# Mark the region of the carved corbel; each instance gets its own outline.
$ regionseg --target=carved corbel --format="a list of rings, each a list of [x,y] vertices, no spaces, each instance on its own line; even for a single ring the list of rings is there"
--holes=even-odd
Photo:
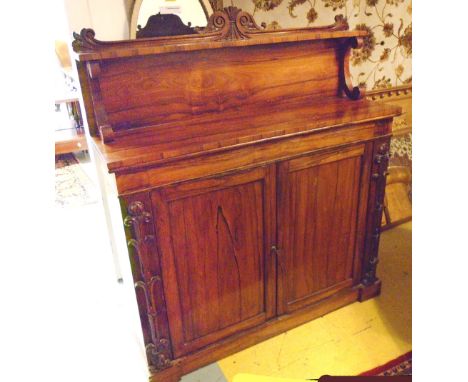
[[[145,205],[149,201],[141,200],[132,200],[125,209],[127,214],[124,219],[128,241],[129,253],[131,257],[133,279],[136,293],[140,297],[139,306],[145,341],[146,354],[150,369],[154,371],[162,370],[171,366],[172,353],[168,335],[167,320],[160,268],[155,247],[155,239],[152,215]]]
[[[364,96],[365,90],[363,87],[358,86],[354,86],[351,80],[351,76],[349,68],[349,60],[351,52],[351,49],[359,49],[362,45],[363,41],[363,37],[353,37],[351,38],[347,38],[343,40],[338,48],[339,70],[339,95],[344,95],[352,100],[356,100],[360,99]]]
[[[373,199],[369,205],[370,210],[368,220],[368,236],[366,240],[366,254],[364,257],[361,282],[364,290],[370,287],[370,293],[362,292],[360,300],[364,300],[368,297],[372,297],[371,294],[377,295],[380,291],[380,280],[376,277],[376,272],[378,261],[378,253],[380,237],[382,216],[384,208],[384,201],[387,171],[389,160],[389,152],[390,142],[388,137],[385,140],[377,141],[375,145],[372,170],[371,175],[371,198]]]

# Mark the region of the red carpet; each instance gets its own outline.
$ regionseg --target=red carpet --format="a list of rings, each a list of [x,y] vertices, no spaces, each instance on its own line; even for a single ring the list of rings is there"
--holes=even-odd
[[[360,374],[362,376],[389,376],[408,375],[412,375],[412,352],[409,352],[383,365],[377,367],[373,369]]]

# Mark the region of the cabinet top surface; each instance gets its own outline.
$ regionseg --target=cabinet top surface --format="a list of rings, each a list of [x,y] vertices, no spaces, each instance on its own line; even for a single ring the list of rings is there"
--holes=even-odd
[[[114,142],[105,145],[97,138],[92,139],[111,172],[115,172],[139,168],[150,165],[157,165],[183,158],[191,157],[206,153],[227,150],[261,141],[277,140],[292,136],[312,133],[341,126],[385,119],[401,114],[401,107],[364,100],[351,102],[345,99],[334,98],[323,102],[312,101],[307,99],[286,101],[262,108],[254,105],[240,109],[194,116],[191,120],[165,123],[131,131],[118,137]]]

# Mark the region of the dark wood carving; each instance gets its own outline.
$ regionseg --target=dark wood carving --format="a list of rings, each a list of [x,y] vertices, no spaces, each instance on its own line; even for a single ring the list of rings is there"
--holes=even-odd
[[[231,6],[229,6],[220,11],[216,11],[210,16],[207,27],[203,32],[206,33],[216,33],[217,35],[215,40],[237,40],[250,38],[250,34],[261,31],[262,30],[255,22],[253,18],[249,13],[245,12],[238,8]]]
[[[373,199],[370,205],[370,223],[368,227],[368,252],[365,257],[365,261],[363,268],[362,285],[369,286],[379,283],[376,272],[378,261],[378,253],[382,216],[384,205],[384,199],[387,171],[389,159],[389,139],[375,142],[375,147],[371,179],[373,192],[371,196]]]
[[[363,42],[363,38],[359,37],[353,37],[351,38],[345,39],[341,42],[340,47],[338,51],[339,61],[339,94],[343,94],[347,97],[352,100],[358,100],[364,96],[364,88],[359,86],[354,86],[351,80],[351,76],[349,66],[349,61],[351,49],[357,49],[361,47]]]
[[[136,38],[146,38],[168,36],[187,35],[196,34],[195,29],[191,27],[191,22],[186,25],[182,22],[179,16],[172,14],[163,14],[159,13],[149,17],[147,23],[143,29],[139,24],[137,28]]]
[[[104,44],[104,42],[95,40],[95,30],[88,28],[83,28],[80,33],[73,32],[74,41],[72,43],[72,47],[75,52],[81,52],[94,49],[96,46]]]
[[[133,278],[140,311],[140,316],[143,328],[148,362],[150,369],[160,370],[171,366],[172,354],[167,331],[167,321],[165,304],[159,260],[155,249],[155,239],[153,221],[151,214],[142,200],[132,200],[126,208],[127,214],[124,219],[124,225],[127,231],[129,252],[131,259]]]
[[[252,15],[236,7],[230,6],[220,10],[216,11],[210,16],[207,27],[201,32],[215,36],[215,41],[224,40],[240,40],[249,39],[260,33],[267,34],[272,32],[266,31],[257,25]],[[334,24],[322,27],[305,28],[302,30],[327,31],[339,31],[348,30],[349,26],[346,19],[341,15],[336,15]],[[283,29],[281,33],[286,34],[293,29]],[[293,30],[297,33],[300,29]]]

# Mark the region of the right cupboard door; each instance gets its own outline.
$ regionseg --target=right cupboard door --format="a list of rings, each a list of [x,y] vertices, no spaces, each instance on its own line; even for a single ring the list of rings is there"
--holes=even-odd
[[[279,163],[278,222],[278,314],[287,313],[314,303],[358,282],[360,267],[360,255],[363,245],[369,174],[368,163],[369,152],[363,144],[342,149],[298,158]]]

